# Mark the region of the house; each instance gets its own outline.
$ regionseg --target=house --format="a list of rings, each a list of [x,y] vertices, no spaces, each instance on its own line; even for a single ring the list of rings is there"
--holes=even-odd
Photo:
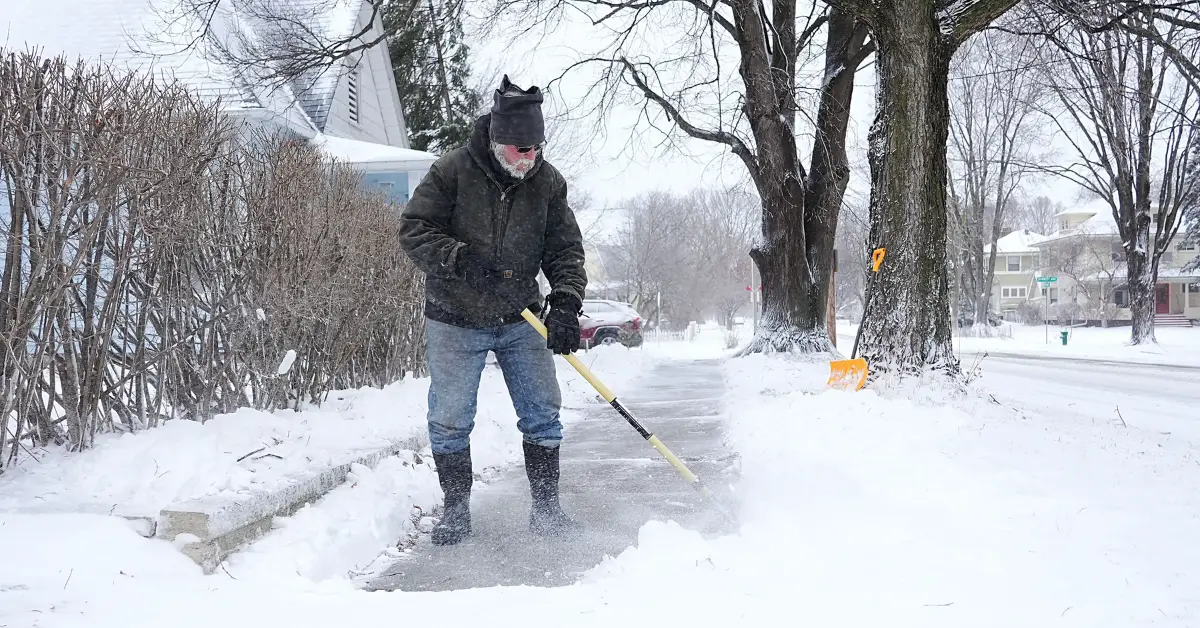
[[[1044,238],[1015,232],[999,239],[998,250],[993,306],[1009,320],[1019,320],[1019,308],[1056,320],[1084,322],[1088,324],[1129,324],[1131,318],[1122,240],[1108,204],[1101,200],[1065,210],[1054,216],[1059,229]],[[1185,244],[1182,229],[1161,258],[1156,289],[1156,325],[1190,325],[1189,321],[1200,321],[1200,269],[1186,272],[1182,269],[1200,253],[1195,244]],[[1053,283],[1038,283],[1038,277],[1055,277]],[[1152,222],[1151,234],[1158,225]]]
[[[363,32],[367,41],[378,37],[383,25],[366,0],[279,0],[266,4],[259,0],[226,0],[209,21],[184,12],[186,0],[7,0],[0,16],[0,46],[15,51],[33,50],[42,56],[65,56],[112,63],[117,67],[176,78],[204,98],[219,99],[225,114],[249,124],[243,128],[276,131],[311,143],[330,156],[363,169],[365,184],[386,188],[393,202],[404,203],[437,156],[411,148],[385,41],[325,71],[310,73],[281,86],[259,78],[255,70],[224,62],[217,51],[251,42],[278,41],[282,24],[302,23],[306,36],[328,42]],[[272,23],[256,18],[255,6],[286,12],[287,20]]]
[[[999,238],[996,244],[996,252],[994,278],[992,289],[992,311],[999,313],[1006,320],[1018,320],[1018,308],[1036,294],[1037,286],[1035,277],[1039,264],[1039,250],[1032,244],[1044,237],[1029,230],[1018,230]],[[991,245],[985,246],[985,254],[991,254]]]

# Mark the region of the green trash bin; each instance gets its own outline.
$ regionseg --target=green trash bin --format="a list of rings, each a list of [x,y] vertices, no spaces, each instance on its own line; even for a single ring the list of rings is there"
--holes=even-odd
[[[1067,346],[1068,342],[1069,331],[1063,329],[1060,333],[1062,345]]]

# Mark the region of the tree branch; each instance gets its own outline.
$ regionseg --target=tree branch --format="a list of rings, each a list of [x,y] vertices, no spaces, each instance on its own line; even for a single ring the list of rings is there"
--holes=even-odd
[[[1017,4],[1017,0],[955,0],[939,12],[939,20],[943,33],[949,33],[954,46],[958,46],[971,36],[981,31],[1010,9]]]
[[[760,173],[756,157],[747,144],[735,134],[725,131],[704,129],[692,124],[677,107],[649,85],[645,78],[635,65],[623,56],[619,60],[634,83],[647,99],[658,104],[673,122],[690,137],[703,140],[727,145],[735,155],[741,158],[753,178],[757,181]]]

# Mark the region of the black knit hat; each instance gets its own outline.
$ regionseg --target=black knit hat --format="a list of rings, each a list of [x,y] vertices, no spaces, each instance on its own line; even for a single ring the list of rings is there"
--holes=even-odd
[[[508,76],[504,75],[501,85],[494,93],[490,124],[490,136],[495,143],[523,146],[541,144],[545,141],[544,130],[544,122],[541,110],[543,95],[538,87],[533,86],[526,90],[521,89],[510,81]]]

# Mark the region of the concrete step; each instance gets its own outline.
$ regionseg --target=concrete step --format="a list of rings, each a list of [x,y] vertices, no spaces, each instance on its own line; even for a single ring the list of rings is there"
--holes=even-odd
[[[1155,317],[1155,325],[1159,327],[1193,327],[1192,321],[1180,314],[1157,314]]]

